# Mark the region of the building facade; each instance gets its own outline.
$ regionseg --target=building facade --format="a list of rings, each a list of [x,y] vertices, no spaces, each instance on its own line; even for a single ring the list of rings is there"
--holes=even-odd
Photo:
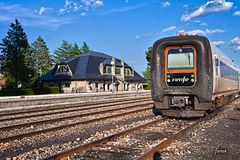
[[[56,65],[54,68],[45,75],[40,78],[40,82],[46,87],[53,86],[59,86],[62,92],[66,93],[81,92],[96,92],[119,91],[126,91],[143,90],[143,86],[147,81],[142,77],[130,66],[123,61],[105,54],[97,52],[90,51],[90,52],[76,56]]]

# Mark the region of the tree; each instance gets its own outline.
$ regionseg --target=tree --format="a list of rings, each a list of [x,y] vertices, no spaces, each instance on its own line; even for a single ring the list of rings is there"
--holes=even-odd
[[[76,43],[73,45],[64,40],[64,42],[63,40],[61,46],[57,48],[54,52],[54,54],[53,59],[55,64],[56,64],[62,61],[77,55],[82,53],[81,52],[81,51],[79,47]]]
[[[16,18],[15,23],[10,23],[10,28],[8,32],[7,31],[7,36],[2,39],[2,43],[0,44],[0,48],[2,53],[1,58],[1,70],[6,79],[8,87],[13,87],[17,88],[20,83],[27,86],[30,81],[33,72],[32,67],[31,69],[32,65],[31,56],[29,50],[29,45],[26,33],[24,31],[19,21]]]
[[[51,67],[52,63],[52,61],[50,53],[45,41],[43,39],[41,36],[39,36],[36,41],[32,43],[31,47],[31,51],[33,59],[34,65],[35,74],[33,80],[33,84],[37,82],[39,77],[48,72]]]
[[[74,46],[73,44],[71,48],[72,52],[72,56],[71,54],[72,58],[73,56],[81,54],[81,49],[76,42],[75,44],[74,42]]]
[[[143,72],[144,78],[148,79],[147,80],[147,85],[146,89],[151,89],[151,80],[150,82],[151,76],[150,72],[151,68],[151,58],[153,50],[152,46],[151,48],[150,46],[146,52],[145,51],[147,63],[147,67],[146,71]]]
[[[90,51],[90,47],[88,46],[86,42],[83,42],[83,46],[81,48],[82,53],[86,53]]]
[[[41,36],[39,36],[36,41],[32,43],[31,48],[32,55],[34,60],[34,68],[37,74],[41,75],[40,76],[48,72],[51,67],[52,63],[52,61],[50,53],[45,41],[43,39]]]

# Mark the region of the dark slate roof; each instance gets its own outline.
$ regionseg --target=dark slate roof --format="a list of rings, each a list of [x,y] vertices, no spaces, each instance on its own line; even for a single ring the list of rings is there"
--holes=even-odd
[[[96,80],[107,81],[111,81],[112,76],[110,75],[101,75],[99,68],[100,63],[102,63],[105,65],[111,65],[111,63],[112,57],[103,53],[91,51],[90,52],[83,54],[78,55],[72,58],[68,59],[63,62],[63,64],[67,64],[70,68],[72,72],[72,76],[65,75],[57,76],[54,75],[57,68],[57,65],[50,71],[46,74],[41,77],[40,76],[40,81],[54,81],[75,80]],[[134,72],[134,76],[125,76],[125,81],[138,82],[146,82],[146,80],[135,71]],[[115,58],[115,65],[117,66],[121,66],[121,60]],[[124,63],[125,68],[131,68],[128,64]]]

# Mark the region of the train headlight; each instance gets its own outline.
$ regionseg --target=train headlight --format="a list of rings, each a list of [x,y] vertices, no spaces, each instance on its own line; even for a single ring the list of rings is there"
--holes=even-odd
[[[168,84],[170,81],[170,79],[167,79]]]
[[[191,77],[194,78],[194,74],[192,74]]]
[[[191,82],[194,82],[196,80],[192,79],[191,78]]]

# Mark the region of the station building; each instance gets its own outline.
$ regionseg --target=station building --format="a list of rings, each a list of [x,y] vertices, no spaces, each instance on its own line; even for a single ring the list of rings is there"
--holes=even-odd
[[[118,91],[126,91],[143,90],[143,85],[146,84],[146,80],[135,71],[132,67],[127,64],[122,60],[113,57],[106,54],[92,51],[84,54],[78,55],[65,61],[58,64],[50,71],[39,79],[42,84],[46,87],[55,86],[60,86],[62,93],[85,92],[95,92]]]

